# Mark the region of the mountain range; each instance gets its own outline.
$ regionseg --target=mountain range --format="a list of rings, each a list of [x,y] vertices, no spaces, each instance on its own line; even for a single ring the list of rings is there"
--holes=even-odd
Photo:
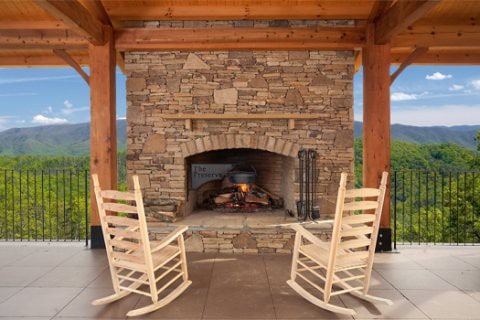
[[[64,156],[70,156],[85,155],[89,153],[90,123],[54,125],[25,128],[15,128],[0,132],[0,155],[15,155],[30,154]],[[461,126],[445,127],[441,126],[431,127],[421,127],[395,124],[391,126],[392,139],[397,140],[422,144],[437,143],[450,143],[457,144],[470,149],[476,149],[476,141],[474,140],[477,130],[480,130],[480,125],[474,126]],[[126,120],[117,120],[117,141],[119,150],[124,150],[126,147]],[[354,127],[354,133],[356,138],[361,137],[363,124],[360,122],[355,122]]]
[[[449,127],[443,126],[436,126],[426,127],[412,126],[397,124],[393,124],[391,127],[391,136],[393,140],[422,144],[446,143],[450,143],[459,145],[469,149],[476,149],[476,142],[474,139],[480,129],[480,125],[466,126],[468,125],[454,126]],[[358,138],[362,136],[363,126],[363,122],[354,122],[354,130],[355,138]]]

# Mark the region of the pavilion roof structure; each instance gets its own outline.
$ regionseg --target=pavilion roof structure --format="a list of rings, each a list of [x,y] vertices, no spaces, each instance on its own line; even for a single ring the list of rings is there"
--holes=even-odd
[[[117,56],[117,65],[122,65],[122,52],[137,50],[217,50],[266,49],[270,50],[323,49],[335,50],[354,49],[359,53],[358,67],[361,63],[360,52],[366,41],[366,29],[368,24],[375,24],[375,42],[379,44],[390,43],[392,64],[400,64],[406,61],[410,64],[436,64],[469,65],[480,64],[480,0],[381,0],[287,0],[283,1],[267,0],[184,0],[180,1],[166,0],[133,1],[128,0],[1,0],[0,5],[0,66],[84,66],[89,65],[89,44],[98,45],[104,42],[105,28],[113,28]],[[318,27],[212,28],[130,28],[131,22],[141,20],[351,20],[349,26],[329,27]]]

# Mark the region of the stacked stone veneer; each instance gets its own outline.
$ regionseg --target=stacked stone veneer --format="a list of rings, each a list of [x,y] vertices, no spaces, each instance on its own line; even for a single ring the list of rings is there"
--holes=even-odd
[[[188,191],[186,158],[206,151],[237,148],[246,148],[266,150],[296,159],[297,151],[301,148],[315,148],[319,155],[317,166],[319,170],[318,191],[321,199],[320,208],[322,212],[333,212],[334,195],[337,189],[336,178],[341,171],[354,172],[352,91],[354,68],[353,51],[222,51],[186,52],[172,51],[168,52],[131,52],[125,54],[125,67],[127,78],[127,173],[139,175],[144,194],[147,213],[154,217],[158,211],[175,211],[178,216],[184,215]],[[288,129],[286,120],[194,120],[192,130],[186,129],[185,121],[163,119],[162,114],[194,114],[249,113],[253,114],[284,113],[321,114],[319,119],[296,121],[295,129]],[[297,198],[298,184],[292,186]],[[292,178],[297,184],[295,172],[291,172]],[[299,165],[295,159],[294,171]]]

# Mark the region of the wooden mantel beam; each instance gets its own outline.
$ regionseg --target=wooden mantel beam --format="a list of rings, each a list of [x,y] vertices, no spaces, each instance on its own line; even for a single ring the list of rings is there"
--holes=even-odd
[[[0,30],[0,49],[51,49],[86,49],[88,46],[88,42],[83,38],[78,36],[67,30]]]
[[[423,55],[428,52],[428,48],[420,47],[411,52],[400,65],[396,71],[391,75],[391,79],[390,84],[392,84],[405,68],[412,64],[417,58]]]
[[[79,73],[89,86],[89,77],[86,73],[81,67],[75,60],[72,56],[69,55],[65,50],[61,49],[54,49],[53,52],[55,55],[62,59]]]
[[[394,37],[405,30],[412,24],[420,18],[432,8],[440,2],[440,0],[405,0],[401,1],[398,1],[383,14],[375,23],[375,44],[386,44]]]
[[[116,30],[116,49],[122,51],[147,50],[180,50],[184,49],[193,50],[205,50],[269,49],[273,50],[286,49],[352,49],[360,47],[364,44],[364,29],[353,27],[313,27],[291,28],[268,28],[187,28],[143,29],[138,28],[122,29]]]
[[[90,13],[81,3],[76,0],[61,1],[55,0],[34,0],[36,4],[54,17],[61,21],[67,26],[80,35],[84,36],[89,42],[95,45],[103,45],[105,41],[103,24]]]

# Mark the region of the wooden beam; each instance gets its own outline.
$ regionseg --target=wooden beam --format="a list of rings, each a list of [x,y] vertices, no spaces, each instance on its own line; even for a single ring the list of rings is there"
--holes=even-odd
[[[428,48],[426,48],[420,47],[411,52],[400,65],[396,71],[391,75],[391,79],[390,84],[391,85],[404,69],[410,65],[418,58],[428,52]]]
[[[0,19],[0,30],[17,29],[15,30],[25,29],[23,30],[38,29],[42,29],[46,30],[51,29],[68,29],[63,22],[56,20],[31,21],[19,20],[6,20]]]
[[[80,74],[87,84],[89,84],[89,77],[86,73],[76,61],[75,61],[73,57],[68,54],[65,50],[61,49],[54,49],[53,52],[55,55],[62,59],[69,65],[73,68]]]
[[[151,29],[141,28],[120,29],[116,31],[116,49],[123,51],[146,50],[180,50],[185,49],[189,50],[254,49],[349,49],[361,47],[364,42],[364,33],[363,28],[347,27],[305,27],[303,28],[183,28]]]
[[[88,44],[83,38],[78,36],[67,30],[0,30],[0,49],[20,49],[18,50],[28,49],[87,49]]]
[[[370,22],[374,22],[385,12],[392,6],[393,2],[393,0],[375,0],[374,5],[373,3],[372,9],[368,18],[369,23]]]
[[[181,0],[143,1],[141,6],[137,1],[112,0],[102,1],[112,20],[230,20],[251,20],[306,19],[367,19],[372,6],[371,1],[345,0],[322,1],[314,0],[288,1],[264,1],[238,0],[234,1],[216,0],[205,0],[195,1]]]
[[[103,188],[107,190],[117,190],[117,148],[116,125],[116,113],[115,58],[116,56],[114,47],[113,32],[111,28],[106,28],[105,33],[107,41],[103,46],[90,45],[89,49],[90,61],[90,83],[91,105],[91,126],[90,137],[91,145],[90,174],[98,174],[100,180]],[[92,191],[91,196],[91,217],[92,247],[102,247],[103,241],[101,235],[100,223],[95,198]]]
[[[90,42],[96,45],[100,45],[105,43],[103,28],[103,24],[89,13],[87,9],[76,0],[63,1],[53,0],[34,0],[36,4],[43,8],[43,9],[54,17],[61,21],[67,26],[80,35],[84,36]]]
[[[372,23],[367,26],[367,43],[362,52],[364,69],[363,70],[363,183],[364,187],[378,187],[379,182],[383,171],[390,172],[390,74],[389,70],[390,66],[390,47],[388,44],[382,45],[376,45],[374,41],[375,37],[375,27]],[[390,228],[390,185],[388,185],[383,208],[383,213],[381,219],[381,228]]]
[[[354,63],[355,73],[357,73],[360,69],[362,66],[362,51],[358,50],[360,51],[355,51],[355,58]]]
[[[90,13],[92,13],[95,17],[98,20],[104,25],[112,26],[111,20],[102,3],[100,0],[83,0],[81,2]]]
[[[64,60],[52,54],[38,55],[40,54],[20,54],[16,55],[7,55],[9,56],[0,55],[0,66],[9,67],[64,67],[67,65]],[[84,66],[89,66],[89,59],[88,55],[72,55],[72,59],[74,59],[79,65]]]
[[[441,51],[431,49],[426,53],[416,58],[413,64],[416,65],[480,65],[480,49],[476,50],[471,50],[466,48],[462,50],[461,47],[458,51],[446,50],[439,50]],[[393,52],[391,58],[391,64],[399,64],[406,59],[409,54],[402,52]]]
[[[385,44],[420,18],[432,8],[440,2],[440,0],[404,0],[402,1],[398,1],[383,14],[375,23],[375,44]]]

